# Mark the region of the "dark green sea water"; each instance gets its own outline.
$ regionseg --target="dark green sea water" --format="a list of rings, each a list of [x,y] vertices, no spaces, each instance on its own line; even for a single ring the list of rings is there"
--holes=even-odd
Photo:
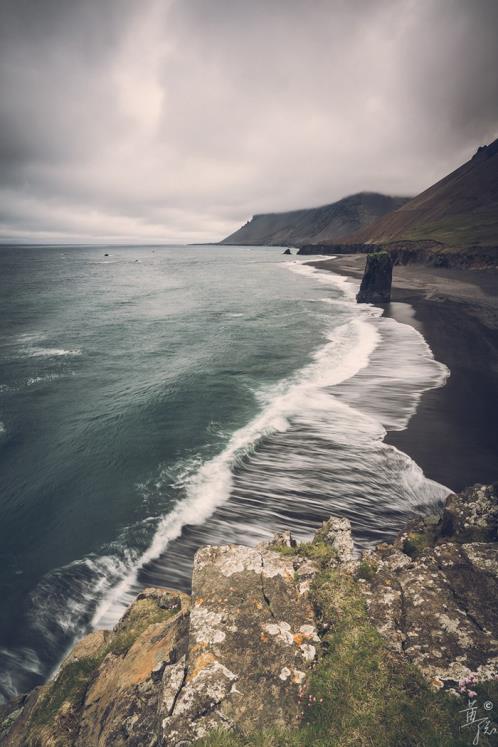
[[[360,545],[390,536],[421,501],[428,506],[445,495],[445,488],[427,480],[409,457],[382,442],[386,429],[404,428],[424,389],[442,384],[446,374],[415,329],[378,316],[380,311],[353,303],[354,290],[343,278],[312,270],[274,248],[180,247],[0,247],[0,695],[7,697],[43,681],[75,638],[93,626],[114,624],[124,606],[142,585],[155,583],[187,588],[194,549],[205,542],[256,542],[285,525],[304,536],[332,512],[350,516]]]

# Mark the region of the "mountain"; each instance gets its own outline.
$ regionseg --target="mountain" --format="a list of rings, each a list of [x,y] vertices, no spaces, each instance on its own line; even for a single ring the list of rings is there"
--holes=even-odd
[[[392,197],[376,193],[362,192],[342,199],[337,202],[319,207],[280,213],[257,214],[241,228],[220,242],[221,244],[242,245],[273,245],[282,246],[309,243],[331,242],[367,227],[380,217],[402,206],[410,198],[400,197]]]
[[[438,242],[452,249],[498,247],[498,139],[489,145],[480,147],[470,160],[432,186],[391,213],[384,216],[372,224],[348,237],[345,242],[358,243],[365,242],[381,244],[403,241],[431,241]]]

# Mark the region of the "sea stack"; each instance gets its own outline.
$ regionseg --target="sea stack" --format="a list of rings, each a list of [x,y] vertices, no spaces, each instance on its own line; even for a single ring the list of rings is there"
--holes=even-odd
[[[392,260],[388,252],[384,251],[368,254],[364,274],[359,291],[356,297],[357,303],[389,303],[391,296],[392,274]]]
[[[283,253],[285,255],[291,255],[292,253],[290,249],[291,248],[286,248]]]

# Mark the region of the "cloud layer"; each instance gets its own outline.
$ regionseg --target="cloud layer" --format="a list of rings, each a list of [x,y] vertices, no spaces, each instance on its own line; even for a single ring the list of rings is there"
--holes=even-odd
[[[256,212],[283,210],[326,203],[360,190],[374,190],[394,194],[415,194],[469,157],[478,145],[498,136],[498,2],[492,0],[191,0],[0,0],[0,241],[57,241],[178,242],[220,240]]]

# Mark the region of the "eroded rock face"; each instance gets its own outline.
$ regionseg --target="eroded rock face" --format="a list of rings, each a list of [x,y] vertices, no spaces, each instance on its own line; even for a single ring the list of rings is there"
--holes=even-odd
[[[360,288],[356,298],[358,303],[389,303],[391,295],[392,275],[392,260],[389,254],[383,251],[368,254],[365,269]]]
[[[248,548],[235,546],[205,547],[196,554],[193,573],[192,607],[185,678],[170,714],[163,721],[164,743],[174,745],[182,740],[193,740],[203,736],[214,728],[236,728],[247,733],[265,726],[297,724],[301,715],[300,694],[317,654],[319,640],[306,582],[316,571],[316,566],[298,558],[284,556],[265,548]]]
[[[498,548],[497,542],[465,542],[467,538],[496,538],[496,523],[498,504],[496,489],[492,486],[476,486],[457,496],[450,495],[441,515],[420,520],[414,523],[408,532],[402,534],[394,547],[383,546],[363,557],[372,572],[361,582],[371,619],[395,651],[402,653],[418,666],[435,687],[452,687],[460,680],[474,673],[481,679],[490,679],[498,675]]]
[[[347,518],[330,517],[321,527],[316,534],[316,538],[331,546],[334,550],[339,563],[346,564],[354,560],[355,555],[350,522]]]
[[[468,489],[457,495],[448,496],[442,517],[440,532],[441,537],[449,537],[457,541],[498,541],[498,484],[486,486],[479,485]]]
[[[110,747],[156,745],[160,729],[161,709],[161,680],[164,671],[185,654],[190,600],[187,595],[162,589],[146,589],[128,610],[113,632],[96,631],[81,639],[63,662],[55,679],[32,693],[1,742],[9,747]]]
[[[124,657],[117,653],[107,655],[100,667],[97,676],[87,690],[77,739],[74,747],[87,747],[91,745],[119,747],[130,745],[154,744],[158,734],[162,704],[160,684],[165,672],[174,670],[185,657],[186,650],[190,602],[186,595],[161,593],[154,590],[147,590],[136,599],[135,610],[143,600],[155,599],[159,608],[171,613],[166,619],[150,624],[134,641]],[[126,615],[116,629],[117,635],[123,632],[126,636],[128,620]]]

